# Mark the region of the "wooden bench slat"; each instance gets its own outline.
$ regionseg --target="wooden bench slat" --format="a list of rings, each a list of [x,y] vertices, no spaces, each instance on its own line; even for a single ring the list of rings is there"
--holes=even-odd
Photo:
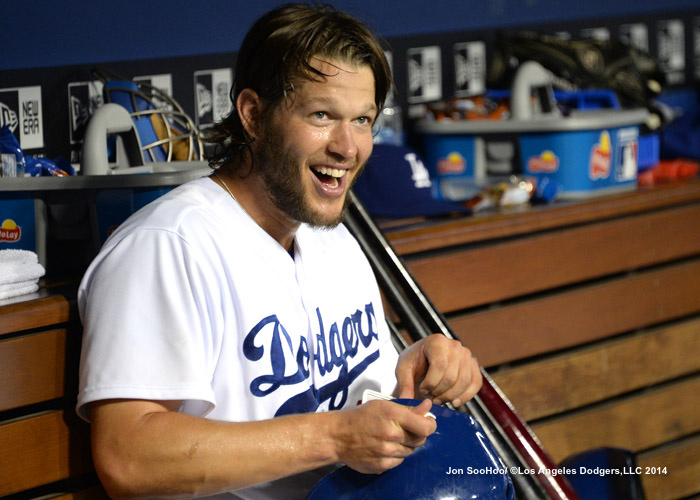
[[[700,400],[696,397],[700,390],[700,376],[691,379],[620,400],[596,409],[585,411],[546,422],[533,424],[532,428],[554,460],[558,462],[575,453],[602,446],[621,447],[635,452],[653,447],[700,431]]]
[[[66,322],[70,319],[70,305],[67,299],[61,295],[52,295],[34,300],[12,304],[3,305],[0,310],[0,335],[36,328],[45,327]]]
[[[0,455],[0,496],[18,492],[71,477],[87,473],[93,470],[91,460],[88,425],[73,414],[65,411],[55,411],[0,425],[0,450],[5,450]]]
[[[473,351],[483,365],[487,367],[574,346],[693,314],[700,311],[700,261],[696,260],[628,276],[593,286],[580,288],[474,314],[452,317],[450,323],[458,338]]]
[[[667,445],[655,450],[640,454],[637,458],[637,463],[642,469],[643,474],[641,478],[647,500],[662,500],[682,498],[700,493],[700,436]],[[644,473],[647,467],[663,467],[667,468],[667,474],[658,474]]]
[[[688,374],[700,371],[700,357],[687,354],[700,352],[700,317],[635,335],[621,340],[609,341],[600,345],[494,373],[492,377],[525,419],[530,420],[574,409],[578,407]]]
[[[407,262],[407,266],[438,309],[445,313],[485,304],[656,264],[700,253],[700,204],[647,215],[609,221],[485,246],[420,258]]]
[[[6,340],[0,342],[0,411],[19,407],[57,398],[64,396],[66,379],[66,360],[67,329],[58,329]]]
[[[532,207],[526,211],[511,213],[487,214],[436,221],[399,228],[396,222],[392,223],[393,228],[387,232],[387,238],[399,254],[405,255],[457,245],[536,232],[636,214],[700,201],[700,179],[672,185],[658,186],[650,190],[643,190],[568,204]]]

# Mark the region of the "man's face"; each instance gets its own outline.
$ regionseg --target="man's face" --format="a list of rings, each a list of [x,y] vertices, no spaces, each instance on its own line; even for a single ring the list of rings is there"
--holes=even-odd
[[[270,118],[264,121],[260,140],[254,150],[255,167],[263,178],[269,195],[277,208],[296,221],[318,226],[333,227],[342,221],[347,193],[372,152],[372,126],[377,114],[373,73],[368,66],[355,67],[338,61],[326,62],[315,59],[311,63],[324,74],[332,75],[303,83],[288,100],[276,107]]]

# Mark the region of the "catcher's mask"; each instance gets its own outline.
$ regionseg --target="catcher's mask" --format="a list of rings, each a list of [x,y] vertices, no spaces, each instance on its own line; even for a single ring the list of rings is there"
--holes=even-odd
[[[140,141],[144,162],[197,161],[203,159],[203,146],[200,133],[193,121],[177,102],[160,89],[146,82],[130,81],[102,70],[94,70],[94,75],[103,82],[104,101],[119,104],[127,110],[133,119]]]

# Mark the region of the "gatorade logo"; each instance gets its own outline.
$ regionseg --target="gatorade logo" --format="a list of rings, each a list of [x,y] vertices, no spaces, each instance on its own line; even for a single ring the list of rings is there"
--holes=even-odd
[[[8,242],[13,243],[19,241],[21,237],[21,227],[16,225],[15,221],[9,219],[3,220],[2,226],[0,226],[0,242]]]

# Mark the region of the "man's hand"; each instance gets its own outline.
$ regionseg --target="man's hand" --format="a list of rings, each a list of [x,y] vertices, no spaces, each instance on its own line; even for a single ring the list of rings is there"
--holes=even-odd
[[[474,396],[482,385],[482,375],[477,361],[469,350],[456,340],[450,340],[439,333],[420,340],[401,353],[396,370],[398,384],[394,394],[400,398],[413,398],[422,399],[428,397],[432,399],[433,403],[438,405],[448,402],[457,407],[463,404]]]
[[[388,401],[374,400],[354,408],[338,412],[336,422],[331,431],[331,435],[334,439],[339,460],[355,470],[365,473],[380,473],[397,466],[408,456],[425,443],[427,437],[436,431],[436,421],[432,418],[426,416],[433,404],[427,399],[415,407],[409,407]]]

